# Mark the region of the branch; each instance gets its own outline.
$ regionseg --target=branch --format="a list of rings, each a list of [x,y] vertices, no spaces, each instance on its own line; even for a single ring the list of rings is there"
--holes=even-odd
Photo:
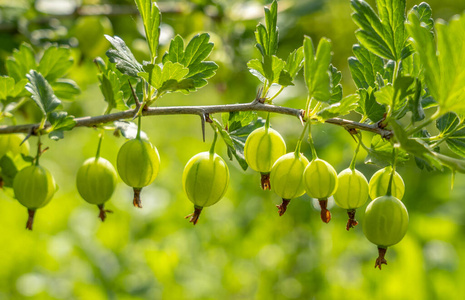
[[[197,106],[152,107],[142,111],[142,116],[165,115],[176,115],[185,114],[198,115],[203,117],[209,114],[228,112],[253,111],[262,111],[294,116],[301,119],[303,115],[303,110],[266,104],[261,103],[258,99],[248,103],[221,105]],[[133,118],[137,109],[135,110],[129,110],[100,116],[75,118],[76,123],[76,127],[94,127],[103,124],[123,119]],[[375,124],[371,125],[343,119],[339,118],[332,118],[325,121],[327,123],[344,127],[346,130],[353,129],[357,129],[372,132],[380,135],[384,138],[389,139],[394,134],[389,130],[380,128]],[[28,124],[12,126],[0,125],[0,134],[25,133],[33,132],[35,128],[38,128],[39,124]],[[50,123],[47,123],[44,128],[45,130],[51,127]]]

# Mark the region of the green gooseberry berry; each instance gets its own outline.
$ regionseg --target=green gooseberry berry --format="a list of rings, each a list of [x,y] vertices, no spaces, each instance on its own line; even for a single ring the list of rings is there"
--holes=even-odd
[[[301,196],[305,193],[305,189],[303,179],[303,174],[305,169],[309,163],[308,159],[300,153],[292,152],[280,157],[274,164],[271,170],[270,177],[271,188],[277,195],[283,199],[281,204],[277,206],[279,215],[282,216],[286,211],[288,205],[291,199]]]
[[[276,160],[286,153],[286,145],[284,140],[280,134],[275,130],[271,128],[267,128],[264,126],[253,131],[247,138],[244,148],[244,156],[250,168],[261,173],[261,185],[264,190],[270,190],[270,184],[269,175],[272,167]]]
[[[348,168],[338,173],[338,187],[336,192],[334,196],[335,203],[340,207],[347,210],[349,218],[346,228],[348,230],[352,228],[359,223],[355,220],[355,213],[356,209],[364,205],[368,198],[368,182],[364,175],[360,171],[353,169]]]
[[[106,217],[106,213],[111,211],[104,209],[104,203],[110,199],[115,189],[117,181],[117,174],[112,164],[107,160],[101,157],[93,157],[86,160],[79,169],[76,178],[76,184],[78,192],[85,201],[91,204],[97,205],[100,211],[99,217],[103,222]]]
[[[133,203],[135,207],[142,208],[140,197],[140,193],[142,188],[152,183],[158,175],[160,162],[160,158],[157,149],[147,140],[138,138],[127,141],[125,144],[123,144],[118,153],[117,158],[117,170],[122,180],[129,186],[133,187],[134,191],[134,198]]]
[[[323,222],[328,223],[331,219],[331,214],[327,207],[328,198],[334,194],[338,187],[338,177],[335,169],[327,162],[321,159],[316,158],[309,163],[304,172],[303,177],[305,190],[309,196],[318,200],[320,205],[321,211],[320,215]]]
[[[372,200],[382,196],[386,195],[392,171],[392,167],[388,166],[383,169],[379,170],[375,173],[373,175],[370,180],[369,185],[369,194]],[[401,176],[395,171],[391,187],[391,191],[392,195],[398,199],[402,200],[405,190],[405,185]]]
[[[16,175],[13,182],[13,188],[16,199],[24,206],[28,209],[29,216],[26,227],[27,229],[32,230],[35,211],[49,203],[57,189],[57,187],[54,178],[48,170],[39,165],[31,165],[20,170]]]
[[[188,198],[194,205],[194,213],[190,215],[186,216],[195,225],[199,218],[201,212],[204,207],[210,206],[218,202],[223,197],[227,190],[229,182],[229,170],[227,165],[223,159],[217,154],[209,152],[201,152],[192,157],[187,163],[184,169],[182,177],[183,188]]]
[[[379,255],[374,266],[380,269],[382,264],[387,264],[384,256],[388,247],[397,244],[402,240],[406,233],[408,228],[409,218],[408,212],[404,204],[397,198],[391,195],[384,195],[373,200],[366,208],[365,217],[363,228],[363,232],[369,241],[378,246]]]

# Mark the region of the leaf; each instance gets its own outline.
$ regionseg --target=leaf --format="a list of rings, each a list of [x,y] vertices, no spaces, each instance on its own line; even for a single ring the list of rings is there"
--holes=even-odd
[[[210,36],[206,33],[201,34],[193,37],[184,50],[184,43],[181,37],[178,35],[171,41],[169,51],[164,55],[162,60],[164,64],[171,62],[174,64],[178,63],[188,69],[188,74],[182,79],[192,79],[194,83],[194,90],[201,87],[205,86],[207,83],[206,79],[211,78],[215,73],[219,65],[211,61],[204,61],[210,54],[213,48],[213,43],[209,42]]]
[[[340,71],[338,71],[336,67],[335,67],[331,64],[329,68],[330,69],[331,81],[331,94],[330,103],[335,103],[341,101],[342,97],[342,85],[340,84],[342,76]]]
[[[15,81],[13,78],[5,76],[0,76],[0,100],[7,100],[8,97],[12,97],[10,96],[14,93]]]
[[[294,79],[300,70],[303,66],[304,58],[304,51],[303,46],[302,46],[290,53],[286,62],[284,70],[288,72],[292,80],[294,80]]]
[[[351,0],[351,5],[354,11],[352,17],[354,21],[360,28],[356,32],[356,36],[360,43],[370,51],[383,58],[398,61],[402,58],[402,51],[406,45],[407,36],[405,33],[404,23],[405,19],[405,0],[376,0],[379,16],[378,17],[369,4],[362,0]]]
[[[456,154],[462,157],[465,157],[465,127],[462,126],[460,129],[452,133],[446,140],[446,142],[450,150]]]
[[[384,74],[384,63],[382,58],[373,54],[362,46],[355,44],[352,49],[355,56],[348,59],[350,72],[355,83],[358,88],[366,88],[370,87],[375,88],[376,86],[376,74]]]
[[[124,91],[126,88],[129,89],[128,93],[132,100],[127,102],[133,102],[132,96],[132,92],[130,90],[129,84],[127,83],[130,77],[122,73],[117,70],[113,70],[112,65],[107,66],[103,60],[99,59],[95,61],[97,61],[101,74],[97,75],[100,83],[99,87],[104,97],[104,99],[108,104],[108,111],[111,111],[111,109],[115,108],[119,110],[125,110],[129,107],[127,106],[124,100]]]
[[[45,116],[52,111],[62,103],[55,95],[52,88],[45,78],[41,74],[34,70],[31,70],[26,76],[30,82],[26,84],[26,89],[32,94],[32,98],[38,106]]]
[[[286,86],[293,85],[291,77],[287,71],[285,71],[285,67],[286,63],[281,59],[274,55],[270,58],[266,58],[264,63],[261,62],[257,59],[253,59],[248,62],[249,71],[261,81],[264,83],[267,81],[271,84],[278,84],[282,86]]]
[[[374,135],[372,139],[371,144],[369,149],[367,149],[368,154],[365,160],[365,163],[370,164],[374,164],[380,167],[384,167],[390,165],[392,158],[393,149],[394,149],[392,145],[389,141],[382,139],[382,137],[378,135]],[[407,153],[401,149],[398,148],[397,153],[397,157],[396,161],[398,165],[399,165],[407,161],[409,158]]]
[[[37,71],[43,75],[47,80],[47,81],[52,82],[66,75],[69,70],[73,64],[73,60],[71,56],[71,50],[65,47],[49,46],[45,51],[39,63]]]
[[[146,35],[153,62],[157,54],[157,50],[159,42],[160,32],[160,28],[161,16],[160,11],[156,3],[149,0],[135,0],[137,6],[143,20]]]
[[[376,101],[381,104],[390,107],[394,111],[400,110],[402,108],[406,105],[406,97],[415,94],[415,84],[414,86],[415,79],[411,77],[404,76],[400,76],[396,78],[394,85],[388,84],[383,87],[379,90],[375,92]]]
[[[58,112],[54,112],[50,113],[49,117],[49,121],[51,125],[52,130],[56,130],[67,131],[71,130],[75,127],[76,123],[75,119],[74,121],[74,116],[68,116],[68,113],[65,111],[62,111]]]
[[[54,92],[57,97],[63,100],[74,100],[74,96],[78,95],[81,91],[79,87],[73,80],[67,79],[58,79],[58,80],[52,83],[51,84],[52,88]]]
[[[333,104],[325,108],[318,112],[318,116],[325,120],[327,119],[345,115],[356,108],[357,107],[357,103],[359,99],[359,95],[357,94],[352,94],[345,97],[339,102]]]
[[[366,90],[364,89],[357,90],[360,96],[359,105],[356,110],[358,112],[364,116],[368,118],[374,123],[380,121],[383,117],[386,111],[384,106],[379,104],[376,100],[374,91],[371,87]]]
[[[443,22],[437,22],[435,26],[437,31],[437,46],[428,25],[423,22],[417,10],[411,10],[408,16],[407,28],[414,41],[413,44],[418,54],[422,65],[424,69],[423,76],[430,94],[438,103],[440,108],[443,112],[454,111],[458,113],[465,113],[465,13],[446,24]]]
[[[436,122],[436,126],[440,132],[444,135],[452,132],[455,131],[460,122],[458,115],[452,112],[451,113],[447,113],[440,117]]]
[[[146,72],[137,73],[138,75],[145,79],[147,82],[157,89],[160,94],[164,92],[180,90],[191,90],[195,89],[195,84],[193,79],[183,79],[189,74],[189,69],[185,67],[179,63],[172,63],[171,61],[167,61],[162,67],[162,68],[158,65],[149,64],[143,67]]]
[[[331,60],[331,45],[329,40],[322,38],[319,43],[315,56],[312,39],[306,36],[304,39],[304,74],[305,80],[308,90],[308,96],[322,102],[330,102],[330,79],[329,68]]]
[[[12,187],[14,178],[16,175],[18,171],[15,164],[13,159],[7,154],[7,155],[2,156],[0,159],[0,180],[2,181],[2,185],[5,187]]]
[[[230,132],[236,130],[245,126],[249,124],[257,119],[257,115],[256,112],[250,111],[242,111],[238,112],[233,112],[223,113],[222,116],[223,123],[226,130]]]
[[[432,17],[432,12],[431,8],[428,3],[424,2],[423,2],[418,5],[414,5],[412,8],[412,11],[416,11],[415,12],[418,16],[421,23],[423,23],[423,26],[428,29],[432,32],[434,28],[434,21]]]
[[[278,45],[278,39],[277,16],[277,2],[278,1],[274,0],[271,5],[269,10],[267,7],[264,8],[265,12],[265,19],[266,27],[260,23],[256,28],[255,35],[257,43],[256,46],[264,57],[268,56],[269,57],[276,54]]]
[[[37,69],[37,64],[35,58],[35,54],[31,46],[26,43],[22,43],[19,50],[15,49],[12,57],[9,57],[6,61],[6,68],[10,77],[14,78],[16,82],[20,82],[31,69]]]
[[[124,121],[116,121],[114,122],[115,128],[115,133],[117,132],[122,134],[126,139],[132,139],[136,138],[138,128],[136,124],[132,122]],[[140,135],[142,139],[144,139],[148,140],[148,138],[145,132],[141,130]]]
[[[109,58],[110,62],[116,63],[116,68],[122,73],[136,78],[138,73],[143,71],[142,65],[137,61],[132,53],[123,40],[117,36],[113,37],[105,35],[106,39],[111,43],[114,48],[107,51],[106,54]]]
[[[408,98],[409,99],[408,101],[409,109],[412,113],[411,119],[413,123],[424,119],[425,115],[424,110],[422,104],[422,99],[421,95],[422,91],[422,86],[421,82],[417,77],[415,80],[415,92],[413,96]]]

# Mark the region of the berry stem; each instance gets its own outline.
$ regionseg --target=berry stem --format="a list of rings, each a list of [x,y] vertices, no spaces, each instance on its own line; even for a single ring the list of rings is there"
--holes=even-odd
[[[100,151],[103,138],[104,134],[103,128],[102,130],[99,134],[99,140],[96,154],[95,158],[96,162],[99,158],[100,156]]]
[[[320,214],[321,220],[325,223],[329,223],[331,219],[331,214],[329,210],[327,208],[327,202],[328,202],[327,198],[323,199],[319,199],[319,203],[321,210]]]
[[[354,228],[357,224],[358,226],[358,222],[355,218],[356,210],[354,209],[348,209],[347,212],[349,218],[347,224],[346,229],[348,232],[350,228]]]
[[[265,133],[267,134],[270,127],[270,113],[269,111],[266,118],[265,127]]]
[[[133,188],[134,192],[134,196],[133,203],[134,207],[142,208],[142,205],[140,197],[141,189],[143,188]]]
[[[354,153],[354,155],[349,168],[353,171],[355,170],[356,159],[359,151],[360,150],[360,146],[362,142],[362,134],[361,132],[357,134],[358,139],[359,139],[356,149]]]
[[[104,209],[104,204],[99,204],[101,205],[97,205],[99,209],[99,216],[98,216],[101,220],[103,223],[105,220],[107,215],[105,214],[109,213],[113,213],[113,211],[112,210],[108,210]]]
[[[381,265],[383,264],[387,265],[387,260],[386,262],[385,256],[387,249],[388,248],[378,247],[378,258],[376,260],[375,264],[375,268],[377,268],[378,267],[381,271]]]
[[[261,186],[263,190],[269,190],[271,189],[270,178],[270,173],[261,173]]]
[[[189,222],[193,223],[193,225],[196,225],[197,223],[203,208],[203,207],[198,206],[194,205],[194,211],[193,213],[186,216],[185,215],[185,219],[189,219]]]
[[[388,188],[386,194],[387,196],[391,196],[392,194],[392,188],[394,173],[395,175],[396,159],[397,155],[396,148],[394,148],[393,151],[393,153],[392,168],[388,185]]]
[[[138,126],[136,138],[137,139],[141,140],[140,139],[141,123],[142,115],[143,114],[139,114],[138,117]]]
[[[218,130],[216,126],[211,123],[211,125],[214,131],[214,136],[213,141],[211,147],[209,151],[210,155],[213,155],[215,152],[215,147],[218,136]]]
[[[34,218],[36,210],[34,209],[28,209],[28,218],[26,226],[26,230],[27,229],[32,231],[33,230],[33,226]]]
[[[276,205],[276,206],[278,209],[279,216],[281,216],[286,212],[288,204],[290,203],[290,199],[284,199],[283,197],[282,202],[280,205]]]
[[[298,140],[296,145],[295,152],[296,157],[300,156],[301,144],[306,132],[308,127],[309,127],[310,122],[308,120],[304,126],[303,130]]]
[[[311,152],[312,154],[312,160],[314,160],[318,158],[317,153],[315,148],[311,131],[311,124],[309,123],[309,127],[308,142],[310,145]],[[309,122],[311,121],[307,121]]]

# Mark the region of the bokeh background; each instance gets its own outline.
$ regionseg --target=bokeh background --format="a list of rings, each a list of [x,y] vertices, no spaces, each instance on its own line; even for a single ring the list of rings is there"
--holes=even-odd
[[[207,143],[202,142],[200,123],[197,116],[158,116],[143,119],[143,128],[160,152],[162,163],[159,176],[153,184],[142,191],[144,209],[132,208],[132,190],[120,182],[107,207],[114,211],[103,224],[97,217],[99,210],[80,199],[75,187],[75,176],[81,162],[95,154],[99,132],[88,128],[76,128],[59,142],[45,140],[49,148],[40,161],[56,178],[59,189],[51,203],[38,211],[32,233],[24,229],[27,216],[26,209],[13,199],[9,190],[0,191],[0,299],[462,299],[465,289],[465,175],[457,174],[451,191],[451,172],[419,170],[412,161],[398,169],[406,184],[406,194],[403,200],[410,213],[409,231],[401,243],[389,249],[387,255],[388,265],[381,271],[373,269],[377,248],[365,239],[362,232],[364,208],[358,211],[359,226],[349,232],[345,231],[346,212],[336,207],[332,208],[333,220],[328,224],[322,223],[311,199],[307,195],[293,200],[286,214],[279,218],[275,205],[281,201],[277,196],[259,189],[259,174],[250,170],[243,172],[236,162],[229,163],[231,178],[229,190],[221,203],[204,210],[196,227],[182,218],[194,209],[182,190],[181,177],[184,165],[195,154],[209,149],[213,134],[207,131]],[[140,60],[148,59],[148,49],[144,41],[142,24],[131,1],[69,0],[2,0],[0,4],[0,73],[5,75],[4,60],[21,42],[26,41],[39,49],[51,42],[71,46],[76,63],[68,76],[80,85],[82,92],[74,101],[64,103],[64,107],[75,116],[100,115],[106,107],[97,84],[97,69],[91,60],[104,55],[110,44],[102,37],[104,33],[122,37]],[[197,0],[193,1],[159,1],[159,7],[164,10],[160,53],[164,53],[170,40],[175,33],[187,38],[199,32],[209,32],[216,45],[211,58],[221,66],[208,86],[189,96],[178,93],[163,97],[157,105],[192,105],[248,102],[255,96],[260,82],[247,71],[246,62],[260,53],[254,48],[254,29],[263,16],[264,1]],[[304,34],[316,40],[324,36],[333,41],[333,64],[343,72],[344,94],[350,94],[356,90],[346,64],[355,40],[349,0],[280,0],[278,22],[280,33],[279,56],[286,58],[289,52],[302,44]],[[339,172],[349,165],[356,143],[342,128],[324,124],[313,127],[318,156],[331,162]],[[299,120],[273,114],[272,124],[285,138],[290,152],[293,148],[301,130]],[[465,10],[465,2],[454,0],[430,0],[434,18],[448,19]],[[276,100],[276,104],[299,108],[304,106],[306,93],[301,76],[296,86],[285,90]],[[107,132],[101,154],[115,164],[117,151],[124,141]],[[31,101],[17,118],[22,123],[36,122],[38,110]],[[361,150],[357,167],[369,178],[379,167],[362,163],[366,154]],[[217,152],[226,158],[226,147],[220,143]],[[310,156],[308,145],[303,145],[303,152]],[[408,1],[408,8],[421,1]],[[357,120],[357,115],[347,116]]]

